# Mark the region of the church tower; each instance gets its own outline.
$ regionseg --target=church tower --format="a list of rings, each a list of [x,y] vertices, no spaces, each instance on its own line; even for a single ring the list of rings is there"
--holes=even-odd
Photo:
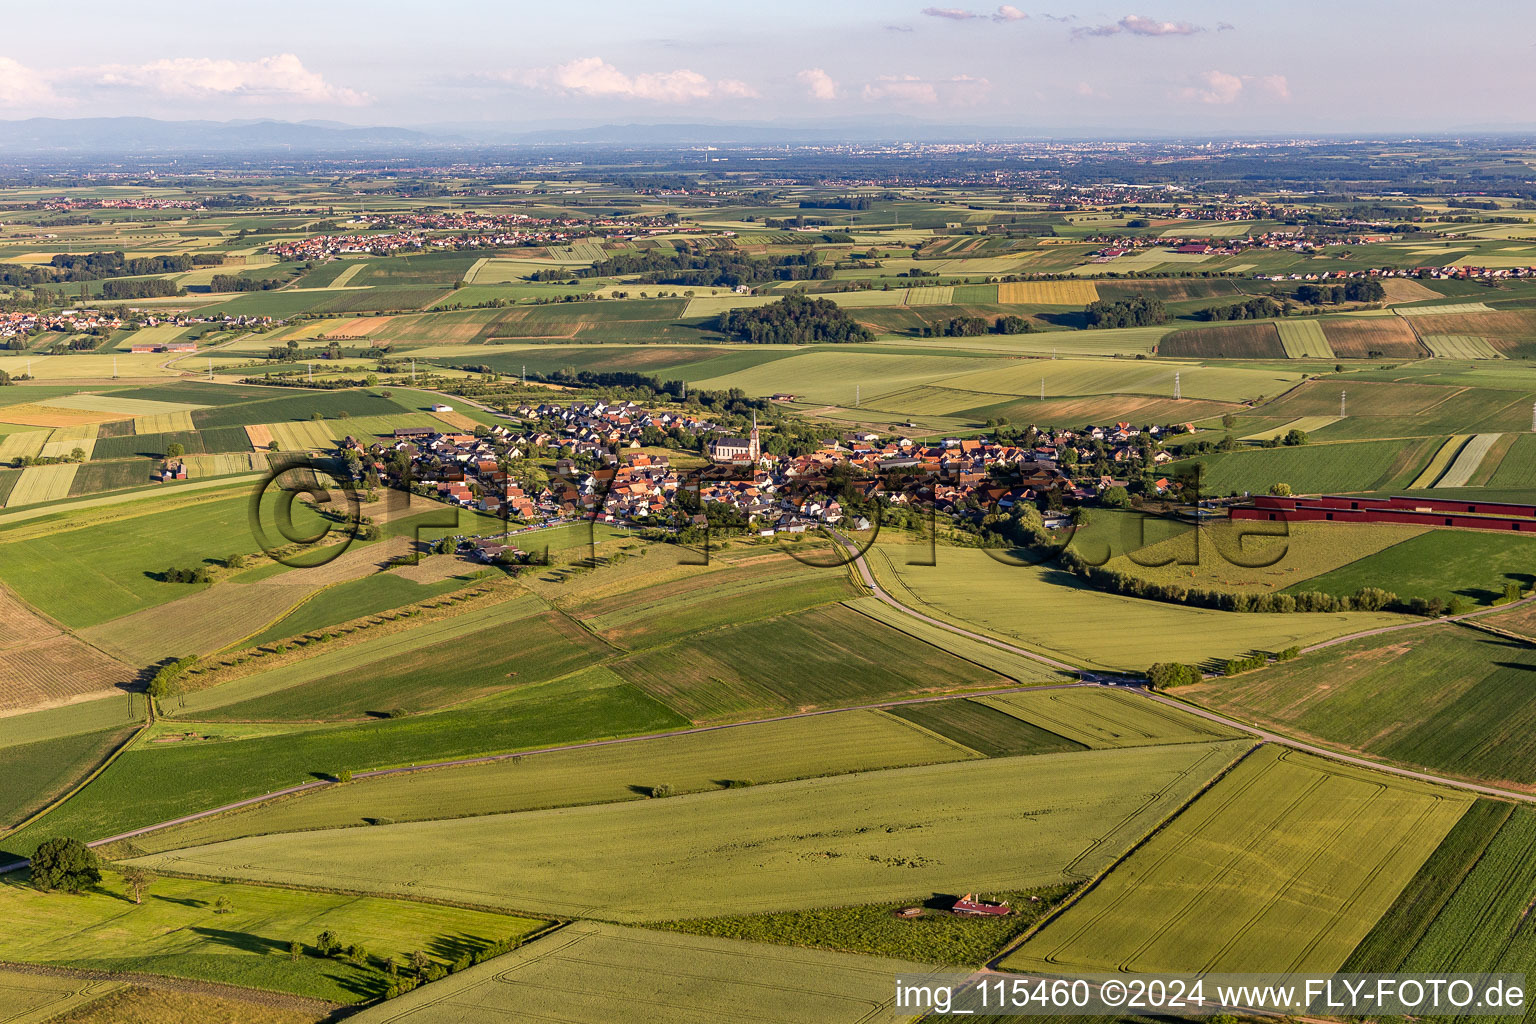
[[[756,463],[759,459],[761,454],[759,429],[757,423],[757,418],[755,410],[753,416],[753,424],[748,440],[748,457],[751,462]]]

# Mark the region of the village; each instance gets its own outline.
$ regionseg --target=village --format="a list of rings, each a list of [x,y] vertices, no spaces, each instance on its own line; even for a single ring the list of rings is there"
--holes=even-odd
[[[634,402],[522,405],[514,410],[519,422],[464,433],[409,426],[368,445],[349,436],[340,448],[355,481],[396,487],[502,519],[507,528],[496,536],[467,539],[479,560],[508,562],[527,556],[508,541],[514,527],[526,529],[585,519],[620,527],[676,531],[724,523],[757,535],[800,534],[823,525],[867,530],[867,517],[844,508],[837,495],[852,492],[860,498],[976,521],[988,513],[1006,513],[1022,502],[1047,505],[1046,526],[1066,523],[1068,506],[1095,501],[1174,459],[1161,445],[1165,438],[1193,431],[1191,424],[1135,426],[1127,422],[1072,431],[1027,428],[1028,446],[991,439],[947,439],[932,444],[856,430],[799,455],[766,452],[756,419],[743,437],[686,413],[648,410]],[[644,441],[658,430],[702,437],[706,458],[685,449],[669,452]],[[1169,480],[1160,477],[1148,483],[1153,494],[1168,492]],[[1116,473],[1098,472],[1107,463]]]

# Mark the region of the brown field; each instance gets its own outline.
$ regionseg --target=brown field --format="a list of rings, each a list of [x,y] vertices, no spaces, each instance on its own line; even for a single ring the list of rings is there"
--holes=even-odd
[[[424,585],[436,583],[457,575],[485,569],[485,565],[454,555],[424,555],[417,564],[401,566],[391,571],[393,575]]]
[[[133,665],[145,665],[164,657],[209,654],[257,632],[314,592],[310,586],[289,583],[282,575],[269,582],[253,584],[226,583],[80,631],[81,637]]]
[[[352,339],[368,336],[388,325],[393,318],[385,316],[371,316],[354,318],[341,325],[326,332],[322,337],[339,340]]]
[[[1386,301],[1390,303],[1404,303],[1443,298],[1440,294],[1414,280],[1398,278],[1388,278],[1381,281],[1385,294]]]
[[[58,408],[29,403],[4,407],[4,422],[43,427],[64,427],[89,425],[121,419],[122,413]]]
[[[433,412],[431,416],[458,430],[472,432],[480,424],[475,420],[462,413],[455,411],[449,412]]]
[[[58,635],[61,631],[8,591],[0,587],[0,648],[7,648],[34,643]]]
[[[1189,422],[1243,409],[1241,404],[1202,400],[1162,398],[1153,396],[1111,395],[1072,397],[1046,400],[1026,399],[988,408],[988,415],[1006,416],[1013,420],[1056,425],[1080,425],[1128,419],[1139,422],[1176,423]]]
[[[1283,359],[1287,357],[1275,324],[1266,322],[1250,322],[1178,331],[1161,339],[1157,350],[1159,355],[1173,357],[1214,358],[1238,358]]]
[[[81,695],[125,686],[137,679],[136,671],[72,636],[61,634],[29,644],[0,651],[0,712],[65,702]]]
[[[1099,294],[1094,282],[1076,281],[1029,281],[998,284],[998,303],[1005,304],[1067,305],[1083,306],[1098,300]]]
[[[162,988],[126,987],[50,1020],[50,1024],[210,1024],[313,1024],[326,1019],[330,1005],[318,1001],[280,995],[254,994],[251,1002],[221,998],[201,991],[198,983],[173,983]]]
[[[1377,317],[1343,321],[1330,321],[1323,324],[1324,333],[1336,356],[1343,358],[1368,358],[1370,352],[1380,352],[1385,358],[1420,358],[1428,354],[1418,340],[1410,326],[1399,317]],[[1456,331],[1455,333],[1479,333],[1474,331]],[[1437,319],[1436,328],[1441,327]]]
[[[352,545],[340,555],[323,565],[292,569],[249,586],[258,587],[287,587],[291,586],[320,587],[361,578],[381,570],[385,563],[395,557],[412,553],[415,542],[412,537],[394,537],[377,543]],[[364,507],[363,514],[371,516],[376,523],[382,519]],[[416,507],[417,512],[425,510]]]
[[[1536,342],[1536,310],[1511,310],[1481,313],[1448,314],[1434,317],[1434,334],[1463,334],[1483,337],[1497,350],[1507,355],[1522,349],[1529,350]]]
[[[264,450],[268,448],[273,439],[270,427],[266,425],[247,425],[245,429],[249,440],[253,448]]]

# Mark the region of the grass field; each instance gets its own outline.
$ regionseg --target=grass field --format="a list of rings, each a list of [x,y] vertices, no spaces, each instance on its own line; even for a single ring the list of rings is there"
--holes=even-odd
[[[960,635],[896,610],[874,596],[843,602],[849,607],[913,637],[944,649],[957,656],[1022,683],[1061,683],[1075,680],[1075,676],[1036,661],[986,643]]]
[[[732,782],[758,784],[973,758],[978,755],[942,738],[876,711],[852,711],[566,751],[556,751],[487,763],[402,775],[373,777],[158,832],[135,840],[135,846],[151,853],[260,834],[359,825],[371,820],[415,821],[643,799],[650,786],[667,784],[676,794],[714,791]]]
[[[427,585],[414,582],[393,572],[380,572],[330,587],[304,602],[250,640],[251,644],[260,644],[310,632],[426,599],[464,586],[462,580],[454,579]]]
[[[880,544],[870,552],[869,563],[884,586],[902,602],[943,619],[986,630],[1018,645],[1090,667],[1142,671],[1153,662],[1171,660],[1198,663],[1211,658],[1226,658],[1258,649],[1272,651],[1403,620],[1397,616],[1366,614],[1277,615],[1222,612],[1105,594],[1061,570],[1003,563],[977,549],[939,549],[936,566],[908,566],[909,554],[900,546]]]
[[[544,922],[445,906],[171,878],[158,879],[141,905],[133,903],[116,874],[108,873],[100,889],[69,898],[41,892],[12,879],[0,884],[0,911],[12,925],[0,939],[0,957],[11,961],[110,971],[138,971],[281,991],[343,1003],[362,1002],[384,989],[383,972],[313,955],[313,941],[320,931],[330,929],[377,955],[399,957],[423,949],[438,962],[451,962],[465,951],[537,930]],[[297,939],[310,949],[294,962],[288,956],[288,942]],[[214,909],[220,896],[230,901],[227,914]]]
[[[1262,322],[1219,325],[1178,331],[1164,337],[1159,344],[1158,351],[1161,356],[1203,359],[1281,359],[1290,355],[1289,347],[1282,344],[1282,339],[1274,323]]]
[[[1458,359],[1494,359],[1505,357],[1484,338],[1469,335],[1435,334],[1425,334],[1422,339],[1435,358]]]
[[[1339,967],[1472,802],[1467,797],[1335,764],[1284,748],[1263,746],[1004,962],[1005,968],[1059,973],[1184,971],[1331,972]]]
[[[1512,446],[1499,463],[1486,483],[1489,488],[1527,488],[1536,487],[1536,435],[1522,434],[1515,438]]]
[[[546,1015],[552,993],[559,993],[559,1020],[565,1024],[607,1024],[643,1013],[646,1020],[667,1024],[738,1019],[748,1007],[751,1019],[776,1024],[866,1024],[878,1020],[907,1020],[892,1014],[892,977],[923,969],[911,963],[832,952],[789,948],[580,922],[516,951],[363,1012],[353,1019],[359,1024],[454,1024],[474,1020],[524,1020]]]
[[[0,829],[13,827],[63,794],[130,736],[132,725],[124,723],[115,727],[0,747],[0,776],[6,779],[6,786],[0,793]],[[103,702],[121,708],[116,699],[106,698]]]
[[[1536,789],[1536,739],[1532,739],[1536,713],[1525,696],[1528,679],[1536,662],[1536,650],[1484,633],[1445,624],[1398,637],[1388,636],[1359,640],[1241,677],[1209,681],[1178,691],[1180,697],[1252,721],[1266,721],[1294,735],[1304,735],[1445,774],[1494,781],[1519,789]]]
[[[925,766],[627,803],[245,839],[145,858],[145,863],[197,873],[299,881],[316,878],[370,892],[403,891],[501,906],[637,921],[794,909],[905,898],[914,892],[1028,888],[1086,877],[1103,868],[1227,764],[1245,744],[1240,742],[1037,755]],[[1028,849],[992,842],[1006,824],[1029,829]],[[490,868],[511,859],[525,868],[511,874]]]
[[[228,999],[199,993],[132,985],[118,987],[112,982],[74,982],[78,985],[94,985],[103,989],[104,995],[84,995],[76,1008],[64,1016],[49,1019],[49,1024],[204,1024],[208,1021],[237,1021],[241,1024],[320,1024],[321,1018],[314,1012],[280,1007],[243,999]],[[0,1018],[7,1024],[36,1024],[39,1019],[24,1018]],[[31,982],[58,980],[30,977]]]
[[[41,976],[14,970],[0,969],[0,1024],[43,1024],[66,1013],[99,1001],[120,989],[120,982],[94,978],[70,978]],[[69,1024],[80,1018],[71,1012]],[[308,1020],[294,1024],[311,1024]]]
[[[1287,358],[1315,358],[1332,359],[1335,354],[1318,320],[1302,320],[1283,320],[1276,324]]]
[[[989,757],[1025,755],[1087,749],[1086,745],[1066,738],[981,702],[969,700],[950,700],[889,708],[888,714],[922,728]]]
[[[83,638],[133,665],[148,665],[164,659],[208,654],[247,637],[262,625],[294,607],[311,592],[308,587],[271,582],[260,585],[223,584],[194,591],[163,604],[155,605],[79,631]]]
[[[1297,446],[1214,454],[1198,458],[1205,468],[1201,489],[1208,495],[1263,493],[1275,482],[1288,483],[1297,494],[1369,491],[1384,488],[1408,468],[1407,464],[1418,457],[1418,444],[1414,441],[1386,440]]]
[[[1493,531],[1471,530],[1436,530],[1413,537],[1318,576],[1295,588],[1342,595],[1354,593],[1363,586],[1380,587],[1405,597],[1448,598],[1454,594],[1484,604],[1503,596],[1505,585],[1513,580],[1528,588],[1533,581],[1531,558],[1536,552],[1536,541],[1527,536],[1513,537]]]
[[[983,696],[976,701],[1049,731],[1053,734],[1090,749],[1109,749],[1238,739],[1241,734],[1162,704],[1114,690],[1075,688],[1070,689]]]

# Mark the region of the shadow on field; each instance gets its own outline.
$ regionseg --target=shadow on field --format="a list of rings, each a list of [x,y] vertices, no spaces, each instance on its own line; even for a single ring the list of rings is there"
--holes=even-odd
[[[200,936],[214,943],[247,952],[261,954],[288,952],[288,942],[265,938],[250,933],[195,926],[187,929],[192,933]]]
[[[151,893],[149,898],[159,901],[191,908],[200,908],[205,907],[209,904],[205,900],[189,898],[178,898],[157,894]]]
[[[451,963],[475,953],[491,944],[492,940],[482,936],[460,933],[453,935],[437,936],[428,943],[427,952]]]

